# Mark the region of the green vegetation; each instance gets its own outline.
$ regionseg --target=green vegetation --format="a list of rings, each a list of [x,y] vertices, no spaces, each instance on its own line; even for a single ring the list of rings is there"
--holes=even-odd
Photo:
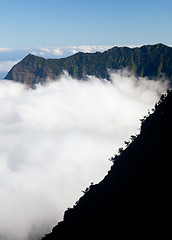
[[[153,78],[159,78],[163,74],[170,79],[172,78],[172,48],[161,44],[157,44],[155,45],[149,45],[138,48],[119,47],[115,47],[109,50],[102,53],[98,52],[94,53],[78,53],[69,57],[60,59],[44,59],[44,58],[35,56],[30,54],[12,68],[5,78],[6,79],[22,82],[32,86],[36,83],[42,82],[41,83],[45,82],[47,78],[56,79],[61,76],[63,70],[68,71],[70,75],[78,79],[82,79],[88,75],[93,75],[99,78],[105,78],[109,79],[108,69],[118,70],[120,69],[127,68],[132,71],[138,76]]]

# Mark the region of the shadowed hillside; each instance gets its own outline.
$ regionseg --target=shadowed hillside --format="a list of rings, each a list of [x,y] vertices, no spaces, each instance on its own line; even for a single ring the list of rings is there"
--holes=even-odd
[[[120,155],[112,159],[114,163],[107,175],[99,184],[90,186],[72,209],[69,209],[65,212],[63,221],[53,228],[52,233],[48,234],[43,240],[52,240],[73,238],[74,239],[98,239],[104,235],[106,239],[129,240],[139,240],[172,239],[172,234],[171,229],[172,221],[171,217],[172,211],[172,197],[171,193],[172,181],[171,147],[172,139],[172,92],[169,91],[167,96],[162,95],[161,100],[155,106],[155,111],[146,118],[146,120],[142,120],[142,124],[140,133],[136,138],[132,137],[133,140],[125,150],[121,151]]]
[[[43,83],[49,78],[52,79],[56,79],[61,76],[64,70],[68,71],[70,75],[77,79],[81,79],[89,75],[93,75],[99,78],[105,78],[109,79],[108,69],[118,70],[119,69],[127,68],[132,71],[138,76],[153,78],[159,78],[163,73],[167,78],[172,79],[172,48],[166,46],[162,44],[157,44],[155,45],[151,45],[143,46],[139,48],[117,47],[108,50],[102,53],[98,52],[94,53],[78,53],[69,57],[60,59],[47,59],[30,54],[24,58],[21,62],[17,63],[9,72],[6,76],[5,79],[13,80],[19,82],[25,83],[32,87],[35,84],[40,82]]]

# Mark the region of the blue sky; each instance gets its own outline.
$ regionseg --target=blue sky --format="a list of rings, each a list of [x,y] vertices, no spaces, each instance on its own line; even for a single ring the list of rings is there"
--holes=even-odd
[[[162,1],[156,0],[146,0],[142,1],[128,0],[86,0],[26,0],[0,0],[0,26],[1,32],[0,43],[0,47],[51,47],[60,46],[107,45],[135,45],[152,44],[160,42],[168,45],[172,45],[172,16],[171,12],[172,6],[172,0],[166,0]]]

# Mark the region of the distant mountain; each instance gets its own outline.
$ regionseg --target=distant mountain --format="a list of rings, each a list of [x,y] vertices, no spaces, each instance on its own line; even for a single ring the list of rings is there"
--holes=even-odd
[[[13,80],[19,82],[25,83],[31,86],[39,82],[44,83],[48,78],[53,79],[57,79],[62,74],[63,70],[69,71],[69,74],[77,79],[81,79],[89,75],[93,75],[99,78],[105,78],[109,79],[108,69],[114,69],[116,70],[126,68],[133,71],[137,76],[147,76],[150,78],[158,78],[163,74],[167,77],[172,81],[172,48],[161,44],[157,44],[155,45],[148,45],[137,48],[119,47],[115,47],[106,51],[102,53],[98,52],[94,53],[78,53],[69,57],[60,59],[47,59],[30,54],[21,61],[14,66],[13,67],[6,76],[5,79]]]
[[[155,111],[146,118],[142,120],[141,132],[137,137],[131,136],[132,141],[124,151],[120,150],[120,155],[113,158],[114,163],[110,170],[103,180],[98,184],[89,186],[85,191],[85,193],[73,207],[65,212],[63,221],[59,222],[57,226],[53,228],[52,232],[44,237],[43,240],[70,239],[99,239],[104,236],[106,239],[127,240],[143,240],[172,239],[172,233],[171,229],[172,223],[172,159],[171,155],[172,131],[172,92],[169,91],[167,96],[162,95],[161,100],[155,106]]]

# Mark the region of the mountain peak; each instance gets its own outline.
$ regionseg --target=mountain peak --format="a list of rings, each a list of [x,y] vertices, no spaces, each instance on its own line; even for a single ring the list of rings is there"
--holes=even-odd
[[[37,61],[38,61],[39,58],[39,60],[42,59],[42,60],[45,58],[37,56],[33,54],[29,53],[26,57],[25,56],[21,62],[26,62],[24,63],[30,64],[30,62]]]

